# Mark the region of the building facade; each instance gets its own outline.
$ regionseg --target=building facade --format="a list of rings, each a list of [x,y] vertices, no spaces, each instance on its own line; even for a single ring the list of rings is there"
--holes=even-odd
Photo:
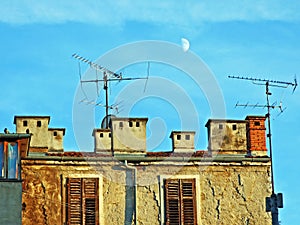
[[[265,128],[265,117],[257,116],[249,116],[244,120],[222,120],[210,119],[206,124],[208,135],[208,148],[204,150],[196,150],[194,143],[195,131],[173,131],[170,136],[173,149],[160,152],[147,152],[146,145],[146,128],[147,118],[126,118],[110,117],[107,126],[95,129],[92,133],[94,138],[95,148],[90,152],[71,152],[63,150],[63,138],[66,130],[59,128],[48,128],[50,117],[17,116],[14,121],[17,133],[27,133],[31,135],[31,140],[29,150],[22,158],[22,224],[55,224],[60,225],[71,224],[99,225],[118,224],[161,225],[190,224],[195,225],[218,224],[254,224],[271,224],[271,218],[269,213],[265,212],[265,198],[271,194],[270,177],[270,159],[267,155]]]

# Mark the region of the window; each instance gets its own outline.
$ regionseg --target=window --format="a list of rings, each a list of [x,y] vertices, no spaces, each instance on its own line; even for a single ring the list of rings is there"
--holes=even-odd
[[[133,122],[131,121],[129,121],[129,127],[133,127]]]
[[[190,140],[190,135],[185,135],[185,139],[188,140]]]
[[[136,122],[136,127],[140,127],[140,122]]]
[[[23,122],[23,126],[26,127],[28,125],[27,120],[24,120]]]
[[[233,124],[232,127],[233,130],[236,130],[237,129],[237,125],[235,124]]]
[[[37,121],[37,127],[41,127],[42,124],[41,121]]]
[[[260,122],[259,121],[255,121],[254,124],[256,126],[260,126]]]
[[[0,178],[5,179],[20,179],[20,165],[19,152],[18,143],[16,142],[17,143],[0,142]]]
[[[123,126],[123,122],[119,122],[119,127],[122,128]]]
[[[223,124],[219,124],[219,129],[223,129]]]
[[[100,138],[103,138],[104,134],[103,136],[103,133],[100,133]]]
[[[54,131],[53,134],[53,136],[57,136],[57,131]]]
[[[181,140],[181,135],[177,135],[177,140]]]
[[[168,225],[197,225],[196,216],[196,202],[195,183],[195,179],[167,179],[164,184],[165,190],[165,197],[166,207],[165,205],[166,223]]]
[[[67,201],[66,208],[67,216],[66,220],[68,225],[99,225],[99,211],[98,192],[98,188],[99,178],[67,178]]]

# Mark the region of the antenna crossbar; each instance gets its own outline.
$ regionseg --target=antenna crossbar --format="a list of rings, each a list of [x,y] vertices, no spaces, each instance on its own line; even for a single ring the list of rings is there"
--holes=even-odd
[[[83,57],[75,53],[72,56],[72,57],[90,65],[90,67],[91,67],[96,70],[107,74],[111,76],[115,77],[119,79],[122,79],[122,74],[118,74],[111,71],[102,66],[99,65],[90,60]]]
[[[249,80],[255,82],[260,82],[269,83],[269,87],[270,86],[285,87],[284,88],[288,86],[293,86],[295,90],[298,84],[297,83],[296,77],[294,81],[295,82],[287,82],[283,81],[273,80],[258,78],[249,77],[237,76],[228,76],[228,78],[240,79],[245,80]],[[273,84],[280,84],[278,85],[271,85]],[[278,86],[281,85],[283,86]]]
[[[80,82],[85,83],[90,83],[95,82],[93,83],[98,82],[110,81],[114,81],[129,80],[137,80],[142,79],[146,79],[148,78],[140,77],[138,78],[125,78],[119,79],[109,78],[105,80],[106,79],[101,79],[87,80],[83,80]]]
[[[281,112],[282,110],[282,104],[278,105],[275,104],[269,105],[257,104],[259,103],[255,104],[247,104],[249,103],[244,104],[236,103],[235,107],[241,107],[248,108],[246,107],[259,108],[266,108],[268,107],[272,109],[279,108],[280,110]]]

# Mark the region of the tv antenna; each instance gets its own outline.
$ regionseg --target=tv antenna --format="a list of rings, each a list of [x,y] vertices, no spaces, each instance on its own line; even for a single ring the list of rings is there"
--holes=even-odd
[[[148,77],[146,78],[141,77],[139,78],[123,78],[122,73],[116,73],[104,67],[97,64],[90,60],[75,53],[71,56],[74,58],[87,64],[97,72],[101,72],[104,76],[100,79],[96,78],[92,80],[82,80],[80,75],[80,80],[81,84],[86,83],[96,83],[97,91],[99,82],[103,82],[103,88],[105,91],[105,105],[97,104],[105,107],[106,128],[108,128],[108,121],[109,109],[113,109],[113,106],[109,105],[108,92],[109,87],[108,83],[111,82],[115,81],[132,80],[144,79],[148,79]]]
[[[271,128],[271,124],[270,113],[271,109],[278,108],[283,112],[282,105],[281,103],[278,107],[275,102],[275,104],[270,104],[269,96],[273,94],[269,91],[269,87],[273,87],[284,88],[293,87],[293,94],[298,84],[295,76],[294,82],[288,82],[284,81],[272,80],[257,78],[248,77],[232,76],[227,76],[229,78],[252,81],[253,84],[260,85],[265,85],[266,93],[266,105],[252,104],[241,104],[237,103],[236,106],[250,107],[254,107],[267,108],[267,113],[266,115],[268,123],[268,132],[267,136],[269,141],[269,148],[271,163],[271,178],[272,192],[271,197],[266,197],[266,211],[271,212],[272,216],[272,225],[279,225],[278,216],[278,208],[283,208],[283,198],[282,193],[275,194],[274,182],[273,161],[272,149]]]

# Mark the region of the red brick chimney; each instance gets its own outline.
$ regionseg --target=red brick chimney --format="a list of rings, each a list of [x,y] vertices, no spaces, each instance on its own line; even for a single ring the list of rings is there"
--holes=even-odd
[[[266,156],[267,154],[266,141],[266,130],[265,123],[266,117],[264,116],[248,116],[244,119],[248,121],[247,126],[247,137],[248,153],[254,156]]]

